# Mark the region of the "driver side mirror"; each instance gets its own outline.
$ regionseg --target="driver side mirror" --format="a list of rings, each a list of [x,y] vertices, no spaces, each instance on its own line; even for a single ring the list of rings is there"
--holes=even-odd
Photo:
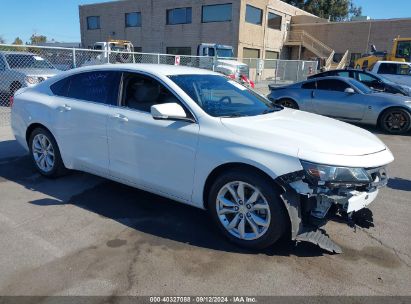
[[[354,89],[349,87],[350,88],[346,88],[344,91],[345,93],[350,94],[355,94],[356,93]]]
[[[166,103],[164,104],[159,104],[151,106],[151,114],[154,119],[159,120],[178,120],[194,122],[192,118],[187,117],[186,113],[182,106],[176,103]]]

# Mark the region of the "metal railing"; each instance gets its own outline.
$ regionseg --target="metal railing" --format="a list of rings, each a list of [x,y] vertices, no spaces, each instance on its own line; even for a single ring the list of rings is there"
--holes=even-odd
[[[296,31],[290,31],[288,34],[286,43],[296,43],[300,44],[321,58],[328,58],[330,55],[334,50],[303,30],[298,30]]]
[[[227,75],[242,73],[246,73],[246,76],[262,88],[267,87],[268,83],[284,84],[302,80],[310,73],[314,73],[317,69],[317,61],[279,60],[245,59],[227,58],[239,61],[239,63],[223,61],[214,57],[200,56],[190,56],[150,53],[146,53],[94,50],[56,47],[45,47],[24,45],[23,46],[0,44],[0,126],[9,124],[11,97],[18,89],[27,86],[32,86],[64,71],[84,66],[104,64],[114,64],[135,63],[181,65],[211,70],[223,73]]]
[[[348,62],[349,54],[349,50],[347,50],[344,54],[342,58],[338,64],[336,68],[337,69],[342,69],[346,67]]]

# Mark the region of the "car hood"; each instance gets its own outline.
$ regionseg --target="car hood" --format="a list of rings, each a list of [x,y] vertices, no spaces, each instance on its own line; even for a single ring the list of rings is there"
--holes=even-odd
[[[24,68],[20,68],[18,69],[13,69],[26,75],[27,76],[47,76],[49,77],[54,76],[62,72],[56,69],[42,69]]]
[[[230,131],[245,138],[249,138],[262,144],[266,143],[271,148],[274,142],[276,147],[280,147],[287,148],[291,151],[298,151],[296,156],[310,152],[325,154],[352,156],[359,156],[377,153],[386,149],[385,144],[379,140],[376,136],[365,130],[346,123],[322,116],[297,110],[284,109],[280,111],[268,114],[249,117],[229,118],[222,118],[221,121]]]
[[[377,97],[385,99],[383,100],[388,100],[392,102],[396,102],[402,104],[408,101],[410,101],[410,96],[406,96],[398,94],[394,94],[382,92],[374,92],[370,94],[373,97]]]

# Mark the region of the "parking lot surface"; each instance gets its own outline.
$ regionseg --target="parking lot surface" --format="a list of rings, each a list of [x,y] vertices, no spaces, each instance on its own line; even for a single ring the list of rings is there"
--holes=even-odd
[[[28,157],[15,141],[8,126],[0,128],[0,295],[261,295],[411,295],[411,136],[397,136],[377,134],[391,149],[396,159],[389,167],[390,181],[362,219],[356,229],[335,221],[327,223],[326,229],[331,238],[343,248],[343,254],[332,255],[310,244],[283,241],[272,248],[259,252],[244,251],[226,242],[213,226],[206,212],[110,181],[87,174],[74,172],[63,178],[52,180],[41,177],[35,170]]]

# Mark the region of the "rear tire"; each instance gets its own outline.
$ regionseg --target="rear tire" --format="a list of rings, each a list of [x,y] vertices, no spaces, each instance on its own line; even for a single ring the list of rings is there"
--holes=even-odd
[[[290,99],[280,99],[276,104],[280,105],[287,108],[295,109],[299,109],[298,105],[294,100]]]
[[[379,123],[380,128],[386,132],[392,134],[404,134],[408,132],[411,128],[411,114],[407,110],[400,108],[392,108],[383,112],[380,118]]]
[[[40,127],[35,129],[34,129],[30,135],[28,143],[29,144],[30,154],[34,164],[39,173],[46,177],[55,178],[64,175],[67,171],[61,158],[61,155],[56,141],[51,133],[45,128]]]
[[[219,176],[215,181],[211,188],[208,198],[208,208],[211,216],[222,233],[228,240],[242,247],[256,250],[265,248],[273,244],[283,236],[287,227],[287,217],[284,205],[272,182],[267,178],[255,172],[240,170],[231,170]]]

